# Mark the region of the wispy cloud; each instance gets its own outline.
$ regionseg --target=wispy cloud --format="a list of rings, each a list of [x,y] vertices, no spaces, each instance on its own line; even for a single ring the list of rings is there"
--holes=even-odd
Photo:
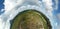
[[[58,18],[59,21],[60,19],[60,13],[58,13],[56,17]],[[60,29],[60,20],[59,22],[59,26],[58,24],[57,29]]]
[[[57,16],[58,19],[60,19],[60,13],[58,13]]]
[[[60,29],[60,25],[59,26],[58,24],[57,29]]]
[[[54,9],[57,10],[58,10],[58,0],[55,0],[55,5]]]

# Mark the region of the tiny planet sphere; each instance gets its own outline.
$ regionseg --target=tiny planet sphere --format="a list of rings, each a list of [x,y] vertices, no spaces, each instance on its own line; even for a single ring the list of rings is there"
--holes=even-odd
[[[29,10],[25,10],[16,15],[14,19],[13,19],[11,24],[10,29],[52,29],[52,27],[48,18],[42,13],[38,11],[31,9],[27,9]]]

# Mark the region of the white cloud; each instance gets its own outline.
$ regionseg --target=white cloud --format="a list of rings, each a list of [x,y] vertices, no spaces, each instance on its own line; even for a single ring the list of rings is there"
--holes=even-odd
[[[3,21],[0,16],[0,29],[3,29],[4,25]]]
[[[52,16],[53,6],[52,8],[53,3],[52,0],[42,0],[43,4],[44,2],[46,12],[50,15],[48,16]]]
[[[5,4],[4,2],[5,6],[5,12],[8,11],[9,11],[13,8],[15,4],[13,5],[11,1],[9,0],[5,0]]]
[[[14,8],[15,6],[20,5],[21,2],[22,2],[22,0],[19,0],[17,3],[16,2],[14,2],[14,0],[5,0],[4,5],[5,5],[5,11],[6,13],[3,14],[2,15],[0,15],[0,29],[9,29],[10,27],[9,26],[10,24],[9,24],[10,22],[7,22],[7,19],[6,19],[6,22],[4,22],[5,20],[4,18],[8,18],[9,17],[9,14],[11,12],[10,10],[12,10],[12,8]],[[0,10],[3,11],[3,10]],[[9,21],[9,20],[8,21]]]
[[[15,6],[19,5],[24,1],[20,0],[5,0],[4,4],[5,6],[5,12],[9,11],[15,7]]]
[[[52,16],[52,12],[53,10],[57,10],[58,8],[58,0],[54,0],[56,5],[54,5],[55,7],[54,8],[52,7],[54,3],[53,4],[52,0],[42,0],[43,4],[44,2],[46,12],[51,16]]]

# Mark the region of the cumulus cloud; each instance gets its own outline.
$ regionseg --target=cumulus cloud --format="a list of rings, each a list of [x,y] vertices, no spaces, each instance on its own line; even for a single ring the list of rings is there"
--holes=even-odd
[[[49,16],[52,16],[53,7],[52,6],[53,2],[52,4],[52,0],[42,0],[43,4],[44,2],[46,12],[49,13]]]
[[[23,1],[21,0],[5,0],[4,5],[5,3],[5,12],[9,11],[16,6],[21,4]]]
[[[56,2],[53,2],[53,0],[43,0],[41,1],[44,3],[46,12],[50,15],[48,16],[52,16],[52,12],[53,10],[57,10],[58,6],[58,0],[54,0]],[[56,7],[53,7],[54,6]]]
[[[5,0],[5,3],[4,3],[6,6],[5,6],[5,9],[6,11],[10,11],[12,8],[14,8],[14,6],[17,6],[20,5],[22,3],[27,0]],[[52,12],[53,11],[53,7],[52,7],[53,3],[52,0],[42,0],[43,3],[44,3],[44,5],[45,5],[46,9],[47,12]],[[36,2],[39,5],[39,3],[37,2],[38,0],[32,0],[33,1]],[[56,1],[56,4],[58,4],[58,0],[55,0]],[[56,5],[56,8],[57,8],[57,5]],[[31,1],[31,0],[30,0]],[[51,13],[50,14],[51,14]]]
[[[5,0],[4,5],[5,3],[5,12],[8,11],[9,11],[13,8],[15,4],[13,5],[11,1],[9,0]]]

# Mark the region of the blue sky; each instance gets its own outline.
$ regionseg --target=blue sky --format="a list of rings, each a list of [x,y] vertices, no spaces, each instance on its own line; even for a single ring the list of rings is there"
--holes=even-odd
[[[59,13],[60,13],[60,0],[58,2],[58,9],[53,11],[53,12],[55,15]]]
[[[4,3],[4,0],[0,0],[0,15],[5,11],[1,11],[1,9],[5,9],[3,8],[5,7],[3,3]]]
[[[58,20],[57,21],[60,25],[60,19],[58,19],[57,14],[59,14],[60,12],[60,0],[58,2],[58,9],[53,11],[53,15],[57,17]]]

